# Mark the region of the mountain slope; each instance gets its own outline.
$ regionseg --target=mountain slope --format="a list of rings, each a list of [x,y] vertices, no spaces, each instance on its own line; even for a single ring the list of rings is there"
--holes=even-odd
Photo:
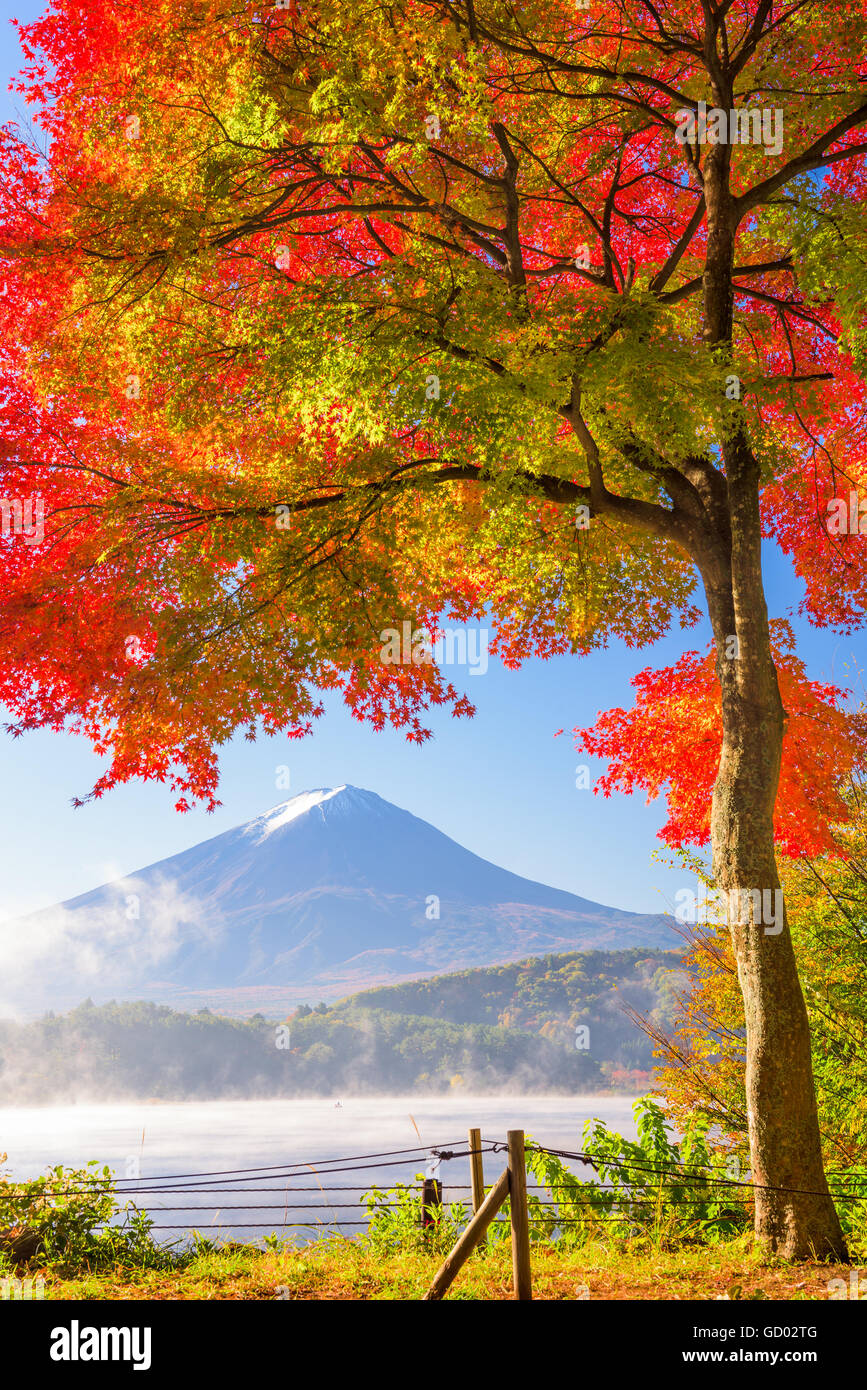
[[[353,989],[566,950],[634,947],[671,947],[673,939],[665,919],[622,912],[521,877],[476,856],[422,820],[369,792],[347,786],[306,792],[247,823],[138,872],[119,883],[109,884],[24,921],[37,936],[52,935],[60,945],[57,959],[44,965],[42,984],[62,989],[64,999],[91,956],[98,964],[84,993],[106,998],[121,991],[189,1007],[200,1001],[235,1013],[312,998],[333,998]]]

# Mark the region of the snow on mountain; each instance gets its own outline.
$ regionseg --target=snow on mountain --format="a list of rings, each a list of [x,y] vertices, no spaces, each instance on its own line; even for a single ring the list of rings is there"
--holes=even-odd
[[[347,789],[343,786],[332,790],[322,789],[310,792],[302,793],[270,810],[247,825],[247,832],[265,839],[271,834],[312,809]]]
[[[209,1007],[236,1014],[337,997],[365,987],[563,951],[677,945],[665,918],[624,912],[521,877],[472,853],[424,821],[367,790],[344,786],[304,792],[239,826],[172,857],[20,922],[11,980],[16,997],[57,1009],[83,998],[150,998],[182,1008]]]

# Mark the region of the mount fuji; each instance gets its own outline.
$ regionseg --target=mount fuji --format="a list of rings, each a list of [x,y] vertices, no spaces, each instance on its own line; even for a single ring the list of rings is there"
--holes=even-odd
[[[336,998],[363,988],[565,951],[638,947],[669,949],[676,944],[666,918],[620,911],[518,876],[473,854],[423,820],[365,790],[346,786],[304,792],[250,821],[136,873],[17,922],[17,1005],[63,1008],[89,994],[97,1003],[112,998],[144,998],[182,1008],[209,1007],[234,1015]]]

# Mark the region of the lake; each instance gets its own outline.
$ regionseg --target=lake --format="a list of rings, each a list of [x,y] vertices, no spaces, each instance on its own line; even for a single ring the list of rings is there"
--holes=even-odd
[[[522,1128],[540,1143],[553,1148],[580,1149],[584,1120],[596,1116],[629,1137],[635,1137],[630,1096],[477,1097],[449,1095],[427,1098],[414,1096],[319,1099],[176,1103],[142,1102],[0,1109],[0,1152],[7,1151],[6,1170],[16,1179],[35,1177],[57,1163],[78,1169],[94,1158],[114,1170],[125,1193],[155,1218],[160,1240],[179,1239],[195,1228],[213,1237],[249,1240],[273,1230],[306,1242],[335,1227],[350,1236],[366,1228],[360,1194],[374,1184],[382,1188],[428,1171],[431,1147],[466,1150],[468,1128],[480,1127],[483,1139],[504,1142],[507,1129]],[[443,1180],[443,1200],[470,1200],[468,1158],[446,1160],[429,1172]],[[485,1155],[485,1179],[492,1182],[506,1164],[503,1154]]]

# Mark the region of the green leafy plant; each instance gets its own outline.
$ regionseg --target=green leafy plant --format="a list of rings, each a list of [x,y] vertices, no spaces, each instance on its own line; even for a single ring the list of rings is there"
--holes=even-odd
[[[670,1123],[661,1107],[647,1096],[634,1102],[638,1140],[630,1141],[598,1120],[588,1120],[584,1127],[582,1148],[597,1176],[586,1180],[576,1176],[561,1159],[528,1143],[527,1163],[530,1173],[550,1192],[551,1202],[540,1206],[551,1222],[548,1234],[565,1244],[576,1244],[603,1230],[613,1239],[645,1236],[659,1244],[670,1239],[710,1242],[736,1234],[748,1225],[750,1213],[749,1188],[740,1188],[725,1170],[726,1155],[714,1152],[709,1141],[710,1120],[700,1114],[687,1120],[681,1141],[673,1141]]]
[[[374,1250],[382,1254],[399,1250],[428,1250],[446,1252],[455,1242],[467,1223],[471,1214],[465,1203],[457,1202],[429,1208],[430,1225],[422,1226],[422,1175],[417,1174],[415,1184],[399,1183],[388,1189],[371,1188],[360,1200],[368,1209],[369,1221],[366,1239]]]
[[[156,1244],[152,1237],[153,1220],[130,1203],[121,1206],[117,1198],[114,1175],[108,1165],[100,1169],[95,1160],[79,1170],[57,1165],[35,1179],[14,1182],[0,1177],[0,1256],[8,1267],[35,1263],[70,1270],[131,1267],[162,1268],[172,1267],[178,1260],[170,1246]]]
[[[867,1257],[867,1166],[863,1165],[840,1167],[827,1174],[832,1193],[845,1195],[838,1198],[836,1204],[852,1257],[863,1262]]]

